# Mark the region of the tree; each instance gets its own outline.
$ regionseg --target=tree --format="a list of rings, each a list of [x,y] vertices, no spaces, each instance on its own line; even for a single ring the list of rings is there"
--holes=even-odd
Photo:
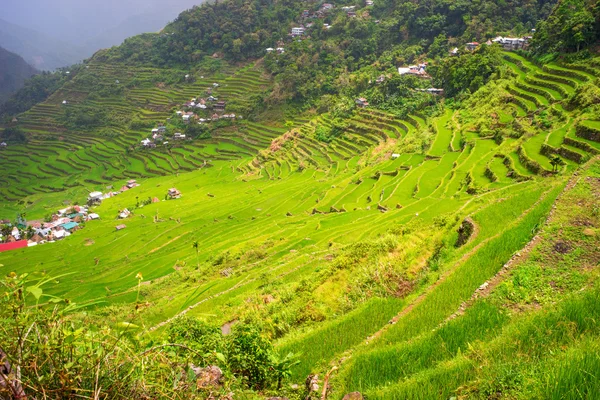
[[[564,165],[564,161],[559,157],[558,156],[554,156],[550,161],[550,165],[551,164],[553,168],[553,172],[556,172],[558,169],[558,167]]]
[[[192,245],[196,252],[197,268],[199,268],[199,263],[198,259],[199,253],[199,242],[196,240],[195,240]]]
[[[596,14],[599,10],[594,8],[593,3],[585,0],[561,0],[556,6],[548,19],[539,23],[537,27],[537,31],[531,43],[531,47],[535,53],[540,54],[555,52],[571,52],[578,51],[583,47],[597,42],[600,37],[600,31]]]
[[[248,386],[251,388],[260,390],[265,388],[270,380],[273,366],[272,361],[273,345],[267,338],[262,335],[256,327],[249,325],[241,325],[235,327],[233,331],[227,347],[227,363],[232,373],[237,376],[242,377]]]

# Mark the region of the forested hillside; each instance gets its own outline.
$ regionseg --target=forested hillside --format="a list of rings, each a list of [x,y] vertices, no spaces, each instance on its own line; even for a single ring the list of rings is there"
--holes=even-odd
[[[0,47],[0,103],[2,103],[14,93],[21,88],[26,80],[37,73],[39,72],[27,63],[19,56]]]
[[[589,399],[600,391],[600,319],[597,305],[600,294],[600,58],[595,47],[597,4],[589,1],[389,1],[329,3],[232,0],[209,3],[184,12],[162,32],[129,38],[122,46],[100,51],[79,65],[34,77],[3,107],[0,134],[0,294],[0,355],[5,373],[0,376],[0,398],[221,399]]]

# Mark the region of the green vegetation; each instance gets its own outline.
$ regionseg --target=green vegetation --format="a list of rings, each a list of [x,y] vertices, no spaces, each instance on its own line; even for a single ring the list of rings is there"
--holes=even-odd
[[[538,31],[532,43],[533,49],[540,55],[551,53],[565,52],[570,53],[577,52],[589,45],[596,43],[600,37],[600,28],[598,24],[600,17],[600,7],[596,1],[584,0],[563,0],[558,3],[547,20],[541,21],[538,27]]]
[[[358,390],[368,398],[586,398],[597,391],[598,343],[598,244],[600,221],[600,117],[599,60],[589,52],[566,58],[502,50],[496,44],[463,51],[464,41],[489,39],[497,34],[525,34],[552,9],[554,2],[378,2],[372,6],[355,5],[356,18],[337,6],[320,18],[309,17],[321,6],[242,0],[206,4],[186,12],[162,32],[131,38],[122,46],[100,52],[80,66],[43,77],[38,88],[27,87],[0,132],[7,145],[0,148],[0,218],[41,223],[62,207],[85,203],[90,191],[116,192],[91,209],[101,217],[65,239],[0,253],[2,293],[0,348],[20,371],[23,388],[29,396],[56,398],[215,398],[280,396],[296,400],[322,396],[305,386],[309,375],[322,390],[328,373],[330,400]],[[279,43],[293,25],[314,22],[304,39]],[[396,67],[427,63],[427,75],[399,75]],[[7,223],[0,230],[6,242],[13,230]],[[443,96],[422,90],[443,87]],[[160,126],[162,139],[155,139],[151,130]],[[169,188],[177,188],[182,196],[168,196]],[[222,375],[216,382],[209,376],[218,369]],[[122,188],[132,178],[139,186]],[[126,209],[132,212],[126,219],[117,218]],[[193,110],[188,122],[180,114]],[[456,57],[447,52],[461,45]]]

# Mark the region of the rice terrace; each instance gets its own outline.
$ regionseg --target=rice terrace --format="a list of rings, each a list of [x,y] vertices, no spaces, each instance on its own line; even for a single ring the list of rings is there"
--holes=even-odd
[[[0,399],[26,398],[231,399],[595,399],[600,391],[600,61],[597,47],[599,5],[591,0],[517,1],[498,7],[493,26],[481,32],[433,0],[448,24],[432,37],[398,15],[402,11],[420,17],[424,6],[408,2],[276,3],[265,1],[227,0],[188,9],[160,32],[132,37],[75,65],[40,75],[36,84],[53,86],[42,99],[32,100],[33,82],[0,107],[0,267],[2,303],[0,341]],[[573,44],[555,39],[574,8],[592,17],[585,39]],[[537,16],[508,15],[525,3],[546,10]],[[402,24],[405,39],[385,36]],[[231,37],[220,36],[218,29],[232,29]]]

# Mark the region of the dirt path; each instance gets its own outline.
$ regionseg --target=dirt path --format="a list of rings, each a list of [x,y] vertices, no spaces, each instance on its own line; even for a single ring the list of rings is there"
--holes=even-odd
[[[172,317],[159,323],[156,325],[149,328],[148,331],[151,332],[156,330],[168,324],[174,320],[186,314],[193,309],[206,302],[212,299],[219,297],[236,289],[240,287],[248,284],[255,281],[257,279],[252,279],[250,280],[243,280],[239,282],[230,288],[207,297],[194,304],[189,306],[185,309]]]
[[[494,277],[484,283],[472,294],[471,298],[461,304],[458,310],[447,318],[444,323],[463,315],[467,309],[471,307],[478,299],[488,297],[497,286],[504,281],[511,272],[514,267],[520,264],[528,259],[531,252],[542,240],[543,228],[539,233],[534,236],[531,241],[527,243],[523,249],[515,254],[501,269]],[[556,203],[568,192],[574,188],[580,179],[579,175],[576,171],[569,180],[567,184],[556,200],[544,223],[544,227],[553,220],[556,208]]]
[[[151,250],[148,254],[151,254],[169,245],[183,236],[184,236],[191,232],[189,231],[188,231],[174,238],[160,246],[155,248]]]
[[[384,326],[372,335],[367,338],[363,345],[368,345],[374,340],[378,339],[402,318],[408,314],[425,300],[429,294],[439,286],[464,263],[482,247],[490,241],[499,237],[505,231],[502,231],[484,240],[465,253],[460,259],[455,262],[453,266],[444,272],[437,281],[428,287],[411,302],[407,307],[403,309]],[[507,229],[512,227],[528,215],[546,196],[550,192],[550,188],[533,204],[509,225]],[[357,347],[349,349],[342,354],[333,365],[340,366],[350,357]],[[466,245],[473,242],[478,236],[480,232],[480,228],[471,217],[466,217],[474,226],[473,232]]]

